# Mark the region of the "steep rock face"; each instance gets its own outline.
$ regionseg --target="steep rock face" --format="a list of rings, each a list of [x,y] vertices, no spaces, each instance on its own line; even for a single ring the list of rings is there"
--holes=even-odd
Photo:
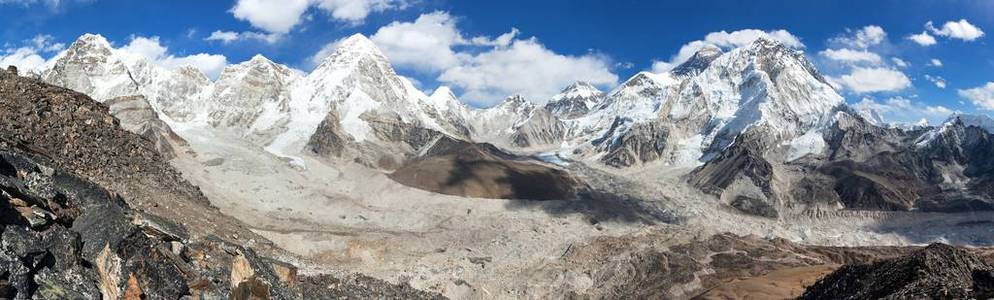
[[[667,144],[668,136],[668,130],[662,122],[656,121],[650,121],[635,124],[630,128],[624,128],[623,133],[614,140],[596,141],[594,143],[603,143],[608,152],[601,158],[602,162],[608,165],[618,167],[628,167],[644,162],[654,161],[659,159],[664,155]],[[620,127],[625,125],[623,119],[619,118],[608,132],[611,133],[616,130],[622,130]],[[612,133],[607,136],[613,136]]]
[[[256,55],[249,61],[226,67],[214,84],[213,93],[209,98],[209,113],[207,117],[208,124],[213,127],[234,129],[259,144],[268,144],[275,134],[286,131],[285,127],[289,120],[290,86],[299,77],[290,68],[275,63],[260,55]]]
[[[685,62],[672,69],[671,71],[674,75],[683,76],[693,76],[698,74],[708,68],[712,62],[723,54],[722,50],[718,47],[713,45],[706,45],[701,49],[699,50]]]
[[[125,59],[130,59],[130,70],[139,86],[139,93],[147,98],[154,108],[163,116],[172,122],[190,122],[199,121],[210,108],[209,103],[205,98],[210,94],[212,83],[200,70],[195,67],[187,65],[171,70],[158,66],[143,57],[134,57],[134,55],[124,55]]]
[[[529,117],[520,124],[513,128],[514,132],[510,137],[510,141],[511,145],[524,148],[527,147],[547,145],[556,145],[565,139],[566,131],[566,125],[552,113],[545,108],[536,108],[531,112]]]
[[[120,121],[120,125],[123,129],[137,134],[152,142],[157,152],[165,159],[171,159],[177,156],[177,151],[184,151],[188,150],[188,145],[186,141],[175,133],[165,122],[160,119],[158,115],[143,95],[118,97],[105,101],[104,104],[108,106],[110,114]]]
[[[984,127],[972,125],[960,116],[955,116],[939,127],[927,130],[878,127],[854,113],[840,112],[837,116],[837,122],[824,133],[825,148],[804,156],[788,159],[792,144],[777,147],[761,146],[753,147],[754,159],[768,163],[773,176],[769,179],[753,178],[753,182],[767,182],[768,188],[763,193],[777,209],[803,210],[814,209],[961,211],[988,210],[993,209],[989,185],[992,172],[990,157],[994,154],[993,136]],[[700,183],[703,178],[726,178],[749,169],[726,162],[730,157],[727,150],[689,175],[691,183]],[[703,185],[702,189],[723,196],[737,190],[725,185]],[[730,149],[734,149],[741,143],[737,141]]]
[[[291,156],[306,148],[315,149],[315,140],[310,138],[317,133],[319,137],[324,133],[315,132],[319,128],[336,128],[353,140],[354,146],[376,148],[386,144],[405,143],[405,136],[385,134],[399,132],[391,129],[384,130],[383,126],[413,127],[432,130],[456,136],[455,132],[465,131],[452,124],[460,124],[461,120],[445,120],[442,113],[438,115],[436,103],[419,91],[406,79],[396,74],[385,57],[369,39],[357,34],[343,41],[335,52],[327,58],[312,72],[305,77],[294,82],[291,93],[289,120],[286,125],[287,130],[278,134],[266,148],[277,155]],[[320,124],[331,119],[338,119],[339,125]],[[386,153],[393,156],[402,156],[410,154],[401,149],[398,153]],[[378,120],[376,129],[368,120]],[[336,117],[330,118],[331,109],[335,110]],[[393,147],[383,147],[387,151],[398,150]]]
[[[455,137],[467,139],[472,135],[471,121],[470,108],[460,101],[451,90],[451,89],[445,86],[439,86],[427,99],[427,108],[425,109],[432,118],[439,121],[443,128],[447,128],[448,132]]]
[[[741,135],[741,139],[707,163],[691,172],[688,176],[691,183],[705,192],[715,194],[731,206],[746,213],[768,217],[774,217],[778,216],[776,208],[778,199],[774,193],[774,169],[772,165],[762,154],[763,145],[755,138]]]
[[[468,122],[470,122],[472,133],[471,138],[473,141],[490,143],[500,146],[507,146],[511,144],[509,137],[515,134],[515,129],[524,124],[538,107],[520,95],[516,95],[507,98],[499,104],[485,109],[475,110],[471,110]],[[554,122],[548,124],[554,126]]]
[[[750,45],[733,50],[711,61],[708,67],[695,76],[688,78],[665,116],[689,134],[702,136],[700,147],[704,155],[721,150],[731,144],[737,136],[748,130],[762,131],[764,142],[772,144],[797,138],[807,132],[824,128],[830,125],[837,109],[844,106],[844,100],[814,69],[802,54],[771,40],[759,39]]]
[[[139,90],[139,85],[124,62],[115,53],[109,42],[100,35],[87,34],[82,36],[69,47],[60,57],[56,58],[53,67],[43,73],[42,78],[47,82],[89,95],[94,99],[101,101],[120,96],[125,96],[137,94]]]
[[[792,50],[777,42],[765,39],[759,39],[752,44],[723,53],[715,47],[704,47],[690,60],[666,74],[639,73],[606,96],[605,100],[590,112],[567,125],[572,138],[581,141],[592,141],[595,147],[586,153],[595,157],[615,149],[598,143],[618,140],[639,123],[658,122],[655,136],[666,135],[665,149],[647,159],[662,160],[667,164],[693,166],[710,160],[732,144],[738,136],[750,131],[763,132],[762,143],[772,145],[804,139],[794,144],[807,145],[810,140],[821,139],[820,135],[833,123],[834,114],[845,107],[844,100],[799,52]],[[798,156],[803,156],[806,149],[800,149]]]
[[[600,103],[604,96],[602,92],[591,84],[584,82],[577,82],[565,88],[558,94],[553,97],[545,106],[547,110],[557,117],[565,119],[572,119],[584,115]]]
[[[991,274],[994,268],[977,255],[945,244],[933,244],[908,255],[871,264],[858,264],[845,266],[827,276],[806,290],[801,299],[917,299],[935,298],[982,299],[994,296],[994,278]]]
[[[827,155],[829,160],[846,160],[863,161],[882,152],[896,152],[902,150],[907,145],[909,140],[914,135],[897,128],[886,128],[874,125],[871,121],[859,116],[854,112],[837,114],[837,120],[825,134],[828,151]]]

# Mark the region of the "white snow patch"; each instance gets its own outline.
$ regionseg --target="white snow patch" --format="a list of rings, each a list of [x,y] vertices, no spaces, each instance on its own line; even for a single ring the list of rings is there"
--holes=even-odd
[[[827,149],[827,145],[821,133],[816,130],[811,130],[806,133],[788,142],[790,148],[788,152],[787,159],[788,162],[796,160],[810,154],[821,154]]]

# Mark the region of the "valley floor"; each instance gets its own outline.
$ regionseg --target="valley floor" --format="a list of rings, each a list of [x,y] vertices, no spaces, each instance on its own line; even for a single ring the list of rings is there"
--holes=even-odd
[[[918,245],[936,241],[975,246],[994,244],[994,213],[939,214],[866,212],[845,212],[789,215],[774,219],[746,216],[685,184],[680,178],[689,170],[657,165],[622,170],[576,162],[563,166],[591,187],[576,201],[526,201],[465,198],[436,194],[404,186],[389,179],[386,174],[347,162],[330,163],[314,157],[301,157],[304,166],[276,156],[225,132],[181,129],[177,132],[187,140],[197,155],[183,154],[171,162],[223,212],[246,222],[256,232],[309,262],[305,272],[361,273],[395,282],[406,281],[418,288],[436,291],[453,298],[543,297],[555,293],[554,288],[565,283],[577,288],[590,287],[591,277],[567,275],[555,268],[570,251],[599,237],[644,236],[657,232],[667,232],[674,239],[655,241],[666,246],[727,232],[769,238],[779,237],[802,244],[840,246]]]

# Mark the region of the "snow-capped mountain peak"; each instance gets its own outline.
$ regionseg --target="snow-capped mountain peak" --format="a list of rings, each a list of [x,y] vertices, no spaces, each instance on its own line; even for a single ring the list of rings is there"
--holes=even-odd
[[[994,134],[994,119],[984,115],[958,114],[954,114],[939,126],[928,131],[916,140],[916,146],[920,147],[924,147],[929,145],[944,135],[959,128],[976,127],[984,130],[991,134]]]
[[[71,45],[69,49],[71,52],[92,54],[101,54],[110,55],[113,49],[109,41],[104,37],[102,35],[86,33],[81,36]]]
[[[685,62],[679,65],[670,72],[674,74],[682,76],[693,75],[702,71],[708,67],[712,61],[720,57],[723,53],[719,47],[710,44],[706,44]]]
[[[552,114],[561,118],[574,118],[585,114],[595,107],[603,99],[604,93],[592,85],[586,82],[581,81],[572,84],[553,97],[549,103],[545,106]]]
[[[506,111],[523,112],[534,108],[536,105],[527,100],[522,96],[517,94],[506,98],[499,104],[493,107],[489,108],[489,110],[497,110]]]
[[[594,86],[586,82],[581,81],[572,84],[563,89],[559,94],[555,95],[552,99],[552,101],[559,101],[564,99],[577,98],[587,98],[596,97],[604,94],[598,89]]]
[[[453,105],[457,105],[460,103],[458,99],[449,87],[445,86],[439,86],[427,99],[429,104],[437,109],[442,110],[446,110],[451,109]]]
[[[383,62],[386,66],[386,68],[390,68],[387,58],[371,40],[361,34],[355,34],[338,43],[336,50],[322,61],[315,71],[328,68],[340,68],[344,65],[350,64],[354,64],[363,59],[372,59],[378,62]]]
[[[128,67],[119,55],[117,55],[111,45],[103,36],[95,34],[85,34],[80,37],[61,55],[55,61],[49,70],[45,71],[42,76],[46,81],[87,94],[99,101],[104,101],[114,97],[134,95],[138,93],[139,87]]]
[[[953,123],[957,122],[961,123],[965,126],[969,127],[970,126],[977,127],[985,130],[990,133],[994,133],[994,119],[988,116],[984,115],[962,114],[955,114],[948,119],[945,123]]]

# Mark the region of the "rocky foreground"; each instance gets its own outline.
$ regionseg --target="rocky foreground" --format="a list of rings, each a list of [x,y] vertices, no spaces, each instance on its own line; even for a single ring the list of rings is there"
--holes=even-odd
[[[870,264],[855,264],[845,266],[822,279],[806,291],[800,299],[989,299],[994,297],[994,267],[980,255],[945,244],[934,244],[905,256],[884,260]]]
[[[298,276],[296,266],[259,253],[254,246],[272,253],[267,243],[258,242],[247,228],[233,219],[225,217],[209,204],[196,187],[186,182],[167,164],[149,139],[123,130],[119,120],[108,114],[108,108],[79,93],[16,76],[16,69],[0,72],[0,203],[0,299],[177,299],[188,296],[194,299],[321,299],[358,298],[420,299],[441,297],[412,289],[406,285],[395,285],[360,275],[338,278],[331,276]],[[239,242],[238,233],[252,239],[253,243]]]

